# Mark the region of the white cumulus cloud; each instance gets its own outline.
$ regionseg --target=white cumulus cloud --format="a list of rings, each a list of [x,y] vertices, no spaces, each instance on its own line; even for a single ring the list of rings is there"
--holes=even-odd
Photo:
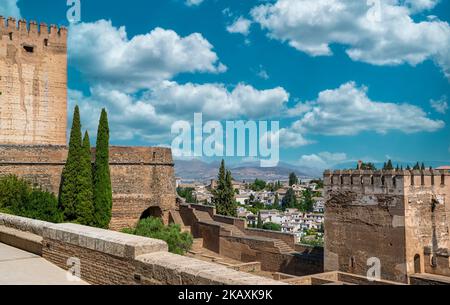
[[[11,17],[13,17],[20,20],[21,16],[20,10],[18,6],[18,0],[1,0],[0,3],[0,16],[2,16],[6,18]]]
[[[375,65],[398,65],[406,63],[414,66],[429,59],[433,60],[439,65],[446,76],[450,78],[450,28],[449,24],[434,17],[426,21],[416,22],[411,16],[419,10],[432,8],[437,2],[429,0],[415,1],[382,0],[369,2],[365,1],[343,0],[277,0],[276,2],[260,5],[252,9],[251,14],[255,22],[259,23],[262,28],[268,31],[268,37],[288,43],[298,50],[313,56],[332,56],[331,44],[341,44],[347,47],[346,52],[352,60],[365,62]]]
[[[231,90],[227,89],[223,84],[207,84],[201,85],[188,83],[183,85],[170,81],[165,81],[142,94],[130,94],[119,90],[108,88],[98,85],[91,88],[90,96],[86,96],[77,90],[69,90],[69,104],[71,110],[77,103],[80,107],[81,113],[88,117],[84,121],[91,124],[84,127],[94,133],[98,121],[97,117],[103,107],[107,108],[110,115],[110,123],[113,136],[116,140],[140,140],[149,141],[153,144],[169,144],[171,137],[170,133],[172,124],[180,120],[192,121],[194,113],[202,113],[205,120],[215,120],[256,118],[266,115],[273,107],[280,108],[287,102],[289,95],[284,89],[278,88],[267,90],[258,90],[249,85],[239,84]]]
[[[224,84],[192,84],[194,83],[181,84],[171,81],[165,81],[156,86],[148,92],[147,97],[160,111],[180,116],[188,114],[192,115],[195,112],[202,112],[204,116],[214,119],[257,118],[278,115],[289,99],[289,93],[280,87],[264,90],[259,90],[249,85],[241,83],[229,90]]]
[[[298,162],[300,166],[310,167],[311,168],[315,168],[323,170],[323,169],[330,168],[339,163],[343,162],[347,160],[347,155],[344,153],[340,153],[320,152],[322,153],[301,156]]]
[[[251,21],[241,16],[240,17],[236,19],[233,23],[227,26],[227,28],[226,28],[229,33],[237,33],[247,36],[250,32]]]
[[[197,6],[204,2],[204,0],[186,0],[185,4],[188,6]]]
[[[356,135],[363,132],[372,131],[382,134],[392,131],[400,131],[408,134],[420,132],[433,132],[444,127],[445,123],[439,120],[434,120],[428,117],[424,110],[414,105],[408,104],[399,104],[388,102],[373,101],[367,96],[368,88],[364,86],[358,87],[355,82],[348,82],[333,90],[327,90],[320,92],[316,100],[307,102],[302,105],[297,105],[296,109],[302,110],[295,113],[301,113],[300,118],[294,123],[291,129],[303,134],[308,133],[313,133],[327,135]]]
[[[213,46],[199,33],[194,33],[182,38],[174,31],[160,28],[156,28],[149,33],[128,38],[125,27],[114,27],[110,21],[100,20],[93,23],[82,23],[71,26],[69,38],[69,62],[86,76],[90,80],[131,90],[149,87],[155,81],[169,79],[178,74],[201,72],[218,73],[226,71],[226,67],[220,63],[217,54],[212,50]]]
[[[430,104],[435,111],[442,114],[446,114],[448,107],[447,96],[443,96],[438,100],[430,100]]]

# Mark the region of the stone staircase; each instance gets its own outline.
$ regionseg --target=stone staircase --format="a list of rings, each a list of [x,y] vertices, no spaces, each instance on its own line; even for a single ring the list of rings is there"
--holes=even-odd
[[[280,253],[282,253],[286,254],[295,252],[295,250],[285,242],[281,240],[275,239],[274,240],[274,246],[279,249]]]
[[[218,223],[225,231],[230,232],[230,236],[241,237],[245,236],[245,234],[235,226],[233,225],[221,223]]]
[[[185,225],[179,212],[180,211],[170,211],[170,215],[175,224],[179,225],[181,227],[181,231],[184,232],[190,233],[191,231],[191,227]]]
[[[194,210],[194,214],[198,221],[206,222],[207,223],[211,223],[220,226],[224,231],[229,232],[230,236],[235,236],[240,237],[245,236],[245,234],[235,226],[233,225],[215,221],[210,215],[209,213],[202,211]]]

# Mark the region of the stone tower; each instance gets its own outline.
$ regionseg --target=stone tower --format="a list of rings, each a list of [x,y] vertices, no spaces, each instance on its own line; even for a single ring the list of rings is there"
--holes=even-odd
[[[9,18],[5,23],[5,19],[0,16],[0,145],[66,145],[67,107],[67,29],[53,25],[48,28],[46,24],[38,24],[32,21],[28,26],[26,21],[20,20],[17,25],[15,19]]]
[[[411,275],[424,273],[450,276],[450,172],[432,170],[418,171],[326,171],[324,178],[324,190],[326,202],[325,213],[325,270],[346,272],[365,276],[375,261],[379,261],[381,269],[381,278],[406,283]]]

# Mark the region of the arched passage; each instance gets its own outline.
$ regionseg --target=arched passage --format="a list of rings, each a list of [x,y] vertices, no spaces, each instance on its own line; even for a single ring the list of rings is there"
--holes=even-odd
[[[158,207],[151,207],[149,208],[143,212],[140,218],[141,220],[144,219],[151,217],[160,218],[162,218],[163,214],[162,210]]]
[[[421,266],[421,258],[419,254],[416,254],[414,257],[414,273],[417,274],[418,274],[422,273]]]

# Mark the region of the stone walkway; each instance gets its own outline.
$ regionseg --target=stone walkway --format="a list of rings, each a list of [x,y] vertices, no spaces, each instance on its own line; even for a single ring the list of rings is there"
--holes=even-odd
[[[0,285],[86,285],[86,283],[82,281],[77,282],[69,281],[67,278],[67,272],[46,261],[46,260],[38,256],[0,243]]]

